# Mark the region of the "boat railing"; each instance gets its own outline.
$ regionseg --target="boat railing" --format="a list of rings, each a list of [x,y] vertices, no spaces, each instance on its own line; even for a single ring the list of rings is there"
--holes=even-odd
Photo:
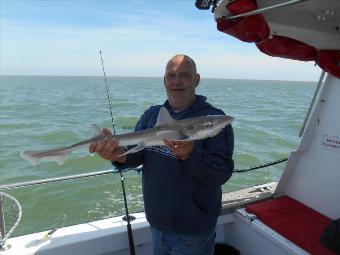
[[[104,175],[111,174],[115,172],[114,170],[101,170],[103,171],[98,171],[80,174],[70,175],[51,178],[42,179],[30,181],[22,182],[15,183],[2,185],[0,186],[0,190],[8,190],[12,189],[29,187],[46,184],[59,182],[79,179],[92,177]]]
[[[18,201],[13,197],[5,193],[1,192],[2,191],[35,186],[66,181],[74,180],[93,177],[105,175],[110,174],[119,173],[119,171],[114,169],[105,170],[86,173],[71,175],[56,177],[23,182],[20,182],[9,184],[0,185],[0,249],[5,241],[13,231],[20,221],[22,212],[21,207]],[[11,200],[15,203],[18,210],[17,216],[17,220],[9,232],[6,233],[5,223],[5,216],[3,210],[4,206],[3,201],[3,197]],[[284,162],[288,160],[286,157],[281,159],[277,160],[255,166],[250,167],[241,169],[235,169],[233,173],[243,173],[258,169],[259,169],[274,165]],[[141,167],[137,167],[139,168],[129,169],[124,171],[134,170],[138,172],[142,171]]]
[[[222,17],[227,20],[231,20],[243,17],[251,16],[256,14],[260,14],[273,9],[284,7],[290,5],[301,3],[309,0],[290,0],[288,1],[261,8],[243,13],[227,17]]]
[[[119,173],[119,171],[114,169],[109,169],[111,170],[105,170],[86,173],[71,175],[42,179],[37,180],[22,182],[20,182],[9,184],[0,185],[0,191],[13,189],[30,187],[40,185],[59,182],[79,179],[93,177],[110,174],[117,173]],[[235,169],[232,173],[243,173],[259,169],[278,164],[284,162],[288,160],[287,158],[283,158],[281,159],[262,164],[246,168],[239,169]],[[137,167],[139,168],[129,169],[124,171],[134,170],[138,172],[142,171],[141,170],[141,167]]]

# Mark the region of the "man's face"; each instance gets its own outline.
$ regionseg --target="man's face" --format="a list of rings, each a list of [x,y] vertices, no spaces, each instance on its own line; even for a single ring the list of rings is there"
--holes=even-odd
[[[174,110],[182,110],[190,106],[194,102],[195,98],[195,88],[198,86],[200,78],[198,74],[196,74],[193,64],[190,60],[182,56],[176,56],[169,61],[166,67],[166,72],[164,78],[164,83],[166,90],[169,102],[171,106]]]

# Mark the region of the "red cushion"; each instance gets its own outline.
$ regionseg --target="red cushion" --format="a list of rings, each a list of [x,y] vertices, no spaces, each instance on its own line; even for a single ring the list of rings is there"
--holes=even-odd
[[[285,196],[280,198],[266,201],[250,205],[246,207],[246,211],[256,215],[259,220],[260,220],[269,227],[311,254],[321,254],[325,255],[336,254],[320,243],[320,236],[327,226],[331,223],[331,219],[311,209],[299,202],[289,197]]]

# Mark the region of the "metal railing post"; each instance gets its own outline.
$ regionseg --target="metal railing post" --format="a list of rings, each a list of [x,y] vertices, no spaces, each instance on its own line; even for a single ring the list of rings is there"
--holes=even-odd
[[[3,200],[1,194],[0,195],[0,241],[3,237],[4,239],[5,233],[5,222],[3,210]]]
[[[312,110],[314,106],[316,99],[318,95],[324,79],[326,72],[323,70],[320,76],[316,89],[309,107],[305,118],[302,126],[299,133],[299,137],[302,137],[303,134],[308,120],[309,120],[311,113]]]

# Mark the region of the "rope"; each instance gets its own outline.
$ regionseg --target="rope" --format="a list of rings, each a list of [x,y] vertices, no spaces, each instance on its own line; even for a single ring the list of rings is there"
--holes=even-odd
[[[10,200],[11,201],[13,201],[17,208],[17,218],[15,222],[8,232],[6,234],[4,228],[3,231],[2,231],[4,235],[0,234],[0,250],[4,245],[6,241],[10,236],[19,223],[21,219],[22,215],[22,209],[20,203],[12,196],[2,192],[0,192],[0,197],[4,197]],[[4,222],[5,216],[4,214],[1,220],[4,220],[1,223],[2,226],[5,226],[5,220]],[[0,205],[2,209],[3,204],[0,204]]]
[[[288,160],[288,158],[284,158],[274,161],[259,165],[247,168],[240,169],[236,169],[232,172],[237,173],[243,173],[258,169],[266,167],[277,164],[284,162]]]

